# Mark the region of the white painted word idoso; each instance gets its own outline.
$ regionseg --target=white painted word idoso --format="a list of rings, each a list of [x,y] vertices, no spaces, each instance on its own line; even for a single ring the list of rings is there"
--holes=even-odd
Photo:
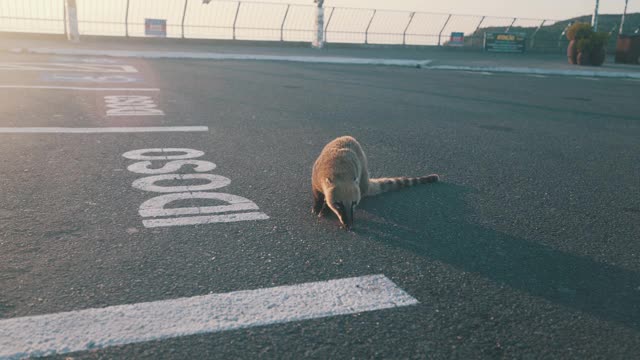
[[[163,116],[164,112],[158,108],[150,96],[140,96],[118,95],[104,96],[107,109],[106,116]]]
[[[231,180],[223,176],[205,173],[215,169],[216,165],[211,162],[195,159],[201,157],[205,153],[198,150],[182,148],[155,148],[129,151],[123,154],[125,158],[133,160],[142,160],[131,165],[127,169],[134,173],[151,175],[134,181],[132,186],[137,189],[164,194],[150,199],[140,205],[139,214],[144,218],[143,223],[146,228],[233,222],[270,219],[267,215],[261,212],[251,210],[260,210],[254,202],[240,196],[218,192],[209,192],[230,185]],[[211,200],[225,205],[190,207],[166,207],[176,201],[202,199]],[[191,166],[195,174],[174,174],[185,165]],[[178,182],[182,184],[169,186],[160,184],[167,181]],[[195,180],[206,181],[204,184],[188,185]],[[166,161],[161,167],[156,167],[156,161]]]

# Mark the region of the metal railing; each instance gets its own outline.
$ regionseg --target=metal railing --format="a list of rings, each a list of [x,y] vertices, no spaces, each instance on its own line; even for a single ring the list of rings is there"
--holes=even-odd
[[[77,0],[79,30],[81,35],[96,35],[138,37],[145,36],[145,18],[166,19],[168,38],[251,40],[311,42],[314,35],[314,6],[293,4],[244,1],[214,0],[205,5],[201,0]],[[558,39],[564,28],[556,28],[554,20],[514,18],[422,12],[413,12],[335,7],[325,7],[325,38],[328,43],[427,45],[441,46],[446,45],[452,32],[465,33],[465,46],[480,47],[486,31],[526,32],[530,47],[545,48],[560,48]],[[0,31],[64,34],[65,29],[64,22],[64,0],[0,0]]]

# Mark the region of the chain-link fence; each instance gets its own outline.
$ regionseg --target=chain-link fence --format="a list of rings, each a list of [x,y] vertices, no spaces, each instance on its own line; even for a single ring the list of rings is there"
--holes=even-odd
[[[207,4],[200,0],[76,0],[80,35],[95,35],[141,37],[145,36],[145,19],[166,19],[166,36],[172,38],[249,40],[311,42],[314,35],[314,6],[244,1],[214,0]],[[485,32],[526,32],[529,49],[562,49],[566,44],[562,36],[566,24],[552,20],[512,18],[420,12],[410,12],[338,7],[326,7],[324,14],[325,40],[330,43],[421,45],[443,46],[448,44],[452,32],[465,33],[464,46],[481,48]],[[65,30],[64,0],[0,0],[0,31],[63,34]]]

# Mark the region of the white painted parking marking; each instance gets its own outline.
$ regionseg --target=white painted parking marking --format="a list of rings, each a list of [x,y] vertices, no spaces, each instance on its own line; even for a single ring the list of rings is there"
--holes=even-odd
[[[142,79],[133,75],[98,75],[78,73],[45,73],[41,75],[42,80],[50,82],[73,82],[77,83],[81,82],[88,83],[133,83],[141,81]]]
[[[544,75],[530,74],[526,76],[532,77],[539,78],[548,78],[548,76]]]
[[[186,192],[182,193],[175,193],[158,196],[148,200],[141,204],[139,210],[139,214],[143,217],[155,217],[184,215],[197,215],[249,210],[259,210],[258,206],[251,201],[245,198],[231,194],[211,192]],[[196,199],[209,199],[221,201],[231,205],[226,205],[174,208],[165,208],[165,206],[175,201],[190,200]]]
[[[108,73],[137,73],[138,71],[135,67],[128,65],[95,64],[73,63],[30,63],[13,62],[9,63],[0,63],[0,70],[11,71],[56,71],[79,72]]]
[[[128,151],[121,156],[131,160],[181,160],[198,158],[205,154],[203,151],[185,148],[153,148],[149,149],[143,149]],[[149,155],[147,154],[159,153],[164,155]],[[174,153],[180,153],[176,155],[165,155],[168,154],[172,154]],[[137,170],[137,167],[133,168]]]
[[[105,96],[104,98],[108,109],[106,115],[109,116],[163,116],[164,114],[163,110],[158,109],[152,98],[148,96],[115,95],[114,95],[110,96]]]
[[[294,285],[192,297],[91,309],[44,315],[0,320],[0,358],[19,358],[31,356],[41,356],[99,349],[106,347],[165,339],[197,334],[210,333],[365,312],[415,305],[420,303],[383,275],[366,276]]]
[[[593,81],[600,81],[600,79],[599,78],[591,77],[578,77],[579,79]]]
[[[145,92],[147,91],[156,92],[161,90],[157,88],[108,88],[86,87],[57,86],[45,86],[23,85],[0,85],[0,89],[33,89],[56,90],[63,90],[86,91],[128,91]]]
[[[77,62],[97,64],[116,64],[120,62],[114,59],[98,58],[83,58],[63,56],[54,56],[51,60],[58,62]]]
[[[159,168],[151,168],[152,162],[148,161],[138,162],[130,165],[127,169],[131,172],[142,174],[149,174],[153,175],[158,174],[165,174],[177,171],[185,165],[192,165],[195,172],[206,172],[214,170],[217,166],[212,162],[200,160],[192,160],[175,160],[167,162],[165,165]]]
[[[9,133],[13,134],[30,133],[55,133],[78,134],[105,133],[137,133],[160,132],[205,132],[209,131],[209,128],[205,126],[164,126],[160,127],[105,127],[83,128],[55,127],[0,127],[0,133]]]
[[[143,220],[143,225],[147,228],[183,226],[203,225],[210,224],[235,222],[261,220],[266,220],[270,217],[261,212],[248,212],[246,213],[239,213],[223,215],[193,216],[189,217],[171,218],[161,219]]]
[[[212,190],[227,186],[231,183],[231,180],[223,176],[210,174],[163,174],[161,175],[154,175],[135,180],[132,185],[134,188],[146,191],[163,193],[180,192],[190,192]],[[176,180],[181,181],[194,179],[199,180],[206,180],[206,184],[196,185],[165,186],[155,184],[162,181],[167,181]]]
[[[269,216],[261,212],[240,212],[250,210],[259,210],[258,206],[252,201],[240,196],[217,192],[209,192],[229,185],[232,181],[224,176],[202,173],[216,169],[216,164],[211,162],[193,159],[203,156],[204,152],[198,150],[185,148],[151,148],[129,151],[123,154],[125,158],[135,160],[144,160],[128,166],[128,170],[134,173],[153,174],[136,180],[132,183],[132,187],[145,191],[163,193],[146,201],[139,206],[139,215],[144,218],[164,217],[173,216],[172,218],[158,219],[143,219],[142,223],[147,228],[237,222],[269,219]],[[206,200],[217,205],[207,206],[165,207],[171,203],[178,202],[186,200]],[[178,171],[185,165],[191,165],[190,169],[198,174],[185,174],[169,173]],[[160,167],[153,168],[152,160],[158,160],[169,161]],[[182,183],[195,180],[205,180],[207,183],[195,185]],[[173,185],[163,185],[158,183],[172,181]],[[208,215],[220,213],[228,213],[223,215]],[[197,215],[186,217],[182,215]]]

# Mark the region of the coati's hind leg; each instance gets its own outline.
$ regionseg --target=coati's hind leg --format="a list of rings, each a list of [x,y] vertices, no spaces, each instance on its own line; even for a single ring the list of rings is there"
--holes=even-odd
[[[313,189],[314,205],[313,203],[312,212],[314,214],[319,215],[324,211],[325,205],[325,198],[324,194],[320,192]]]

